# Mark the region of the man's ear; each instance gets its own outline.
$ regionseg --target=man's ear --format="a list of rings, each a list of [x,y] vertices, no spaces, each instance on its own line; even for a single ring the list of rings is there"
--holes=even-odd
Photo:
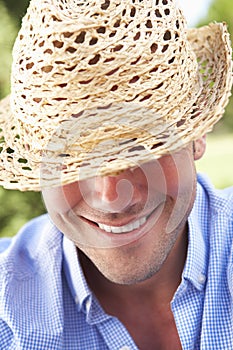
[[[194,141],[193,145],[194,153],[194,160],[198,160],[202,157],[205,152],[206,148],[206,135],[205,135],[200,138]]]

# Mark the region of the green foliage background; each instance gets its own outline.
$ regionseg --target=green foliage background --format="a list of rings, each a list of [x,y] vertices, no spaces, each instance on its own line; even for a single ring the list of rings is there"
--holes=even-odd
[[[0,0],[0,78],[0,98],[6,96],[10,91],[10,71],[12,58],[11,55],[12,47],[20,25],[23,15],[24,15],[29,2],[28,0],[17,0],[19,1],[11,0]],[[17,191],[11,191],[0,188],[0,236],[9,236],[14,235],[23,224],[31,218],[39,215],[45,211],[40,193],[29,192],[25,193]]]
[[[14,235],[23,224],[31,218],[37,216],[45,211],[40,194],[31,192],[23,193],[16,191],[11,191],[0,188],[0,236],[7,236]],[[10,77],[11,55],[12,46],[22,18],[25,13],[29,0],[0,0],[0,93],[0,99],[10,92]],[[216,168],[216,163],[220,158],[225,160],[224,164],[228,163],[226,167],[227,176],[222,176],[219,183],[219,176],[215,183],[221,188],[232,183],[233,176],[232,161],[232,155],[229,151],[233,149],[233,99],[232,97],[227,108],[223,119],[219,123],[215,130],[214,143],[215,147],[207,161],[203,157],[203,163],[197,168],[200,170],[204,169],[205,171],[209,169],[216,175],[216,173],[224,173],[224,166]],[[227,21],[232,39],[233,37],[233,11],[232,0],[213,0],[207,17],[199,24],[203,25],[212,21]],[[216,159],[216,150],[218,150],[218,159]],[[227,154],[225,154],[224,147],[228,150]],[[220,141],[225,139],[225,143]],[[227,137],[224,136],[227,132]]]

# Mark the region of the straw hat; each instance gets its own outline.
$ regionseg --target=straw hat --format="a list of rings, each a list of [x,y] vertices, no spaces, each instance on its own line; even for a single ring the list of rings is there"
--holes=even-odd
[[[228,32],[224,23],[214,23],[198,29],[187,29],[183,14],[172,0],[102,0],[97,1],[65,0],[31,0],[30,4],[14,46],[11,84],[12,94],[0,102],[0,133],[1,145],[0,184],[7,188],[38,191],[44,186],[56,186],[98,175],[115,174],[122,170],[178,150],[210,130],[222,115],[230,95],[232,80],[231,51]]]

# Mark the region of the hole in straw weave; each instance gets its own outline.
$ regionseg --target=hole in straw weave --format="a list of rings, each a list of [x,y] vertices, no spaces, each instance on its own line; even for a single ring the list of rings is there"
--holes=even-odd
[[[3,135],[1,138],[0,136],[0,143],[5,143],[5,139]]]
[[[33,101],[37,103],[40,103],[42,100],[42,98],[33,98]]]
[[[72,53],[76,52],[76,49],[73,47],[68,47],[66,50],[66,52]]]
[[[166,16],[170,15],[170,10],[169,9],[165,9],[164,12]]]
[[[139,40],[139,39],[141,35],[141,33],[139,32],[134,36],[133,40],[134,38],[134,41]]]
[[[136,11],[135,7],[132,7],[130,13],[130,17],[134,17],[136,13]]]
[[[65,38],[68,38],[72,36],[74,34],[71,32],[64,32],[63,35]]]
[[[86,33],[87,32],[83,31],[76,37],[75,43],[83,43],[85,40]]]
[[[114,31],[108,35],[110,36],[108,37],[114,37],[116,35],[116,31]]]
[[[159,10],[157,9],[156,8],[155,13],[156,17],[161,18],[162,16]]]
[[[56,85],[60,87],[62,88],[66,87],[68,84],[67,83],[64,83]]]
[[[10,154],[14,153],[14,150],[12,148],[8,147],[6,150],[7,153]]]
[[[168,62],[170,64],[171,64],[175,61],[175,57],[171,58]]]
[[[27,171],[31,171],[33,170],[29,167],[22,167],[22,169]]]
[[[152,28],[153,27],[152,24],[151,20],[147,20],[146,25],[147,28]]]
[[[171,32],[168,30],[167,30],[164,35],[163,39],[166,41],[170,40],[171,38]]]
[[[47,66],[45,66],[41,68],[42,71],[46,73],[48,73],[52,71],[53,67],[54,66],[49,65]]]
[[[156,90],[162,87],[163,86],[163,82],[159,84],[154,88],[152,89],[155,90]]]
[[[149,94],[145,96],[141,99],[140,98],[140,102],[143,102],[151,98],[152,94]]]
[[[46,49],[44,52],[44,54],[53,54],[53,51],[50,49]]]
[[[139,76],[135,76],[128,82],[131,84],[135,83],[141,78]]]
[[[98,42],[98,38],[92,38],[89,43],[90,46],[91,44],[91,46],[96,44]]]
[[[105,2],[101,5],[101,9],[104,10],[106,10],[110,5],[110,1],[109,0],[105,0]]]
[[[120,51],[123,47],[123,46],[124,45],[120,44],[116,46],[111,50],[114,52]]]
[[[20,163],[24,164],[28,163],[28,160],[23,158],[19,158],[18,161]]]
[[[116,68],[112,70],[107,73],[106,72],[106,76],[108,76],[112,75],[118,71],[119,69],[119,67]]]
[[[106,32],[106,28],[103,26],[99,27],[96,31],[98,32],[96,33],[103,34]]]
[[[78,65],[74,65],[74,66],[66,68],[64,69],[68,71],[73,71],[77,66]]]
[[[66,153],[62,154],[57,155],[61,158],[65,158],[70,157],[70,154]]]
[[[105,63],[111,62],[115,60],[115,57],[110,57],[112,58],[108,58],[104,60],[104,64]]]
[[[56,101],[60,101],[58,102],[62,101],[66,101],[67,99],[68,98],[64,98],[60,97],[61,98],[55,98],[52,100]]]
[[[34,66],[34,65],[33,61],[32,63],[28,63],[26,66],[26,69],[29,70]]]
[[[90,166],[90,163],[89,163],[85,162],[87,163],[83,163],[79,166],[82,167]]]
[[[54,41],[53,42],[53,46],[57,48],[62,48],[64,44],[63,42],[56,40]]]
[[[158,67],[156,65],[154,68],[150,70],[150,73],[154,73],[158,71]]]
[[[120,19],[116,21],[114,25],[115,28],[120,27],[121,20]]]
[[[151,46],[151,53],[155,53],[157,51],[158,47],[159,46],[155,43],[154,42]]]
[[[176,123],[177,127],[180,127],[185,123],[186,119],[182,119]]]
[[[163,142],[159,142],[155,144],[150,148],[152,150],[162,146],[165,144]]]
[[[58,18],[54,15],[52,15],[52,20],[55,22],[61,22],[62,20]]]
[[[76,114],[72,114],[73,119],[74,118],[78,118],[82,116],[84,112],[85,111],[80,111],[80,112]]]
[[[162,53],[164,53],[166,50],[167,52],[167,50],[169,46],[170,45],[164,45],[162,49]]]
[[[129,149],[128,151],[129,153],[132,152],[138,151],[145,150],[145,147],[141,145],[140,146],[136,146]]]
[[[125,140],[121,142],[119,142],[119,145],[125,145],[129,143],[135,142],[137,139],[138,138],[135,138],[131,139]]]
[[[110,91],[116,91],[118,89],[118,85],[113,85]]]
[[[89,84],[93,79],[92,77],[91,79],[84,81],[86,80],[82,81],[79,81],[79,83],[85,85],[85,84]]]
[[[135,61],[131,62],[131,65],[134,65],[138,63],[141,58],[141,56],[139,56]]]
[[[93,65],[97,64],[100,59],[101,55],[100,57],[100,54],[98,54],[93,57],[95,58],[93,58],[89,61],[89,65]]]

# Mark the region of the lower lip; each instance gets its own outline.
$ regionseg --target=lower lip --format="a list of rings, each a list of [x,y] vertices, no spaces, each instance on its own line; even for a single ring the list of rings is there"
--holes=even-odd
[[[105,232],[107,231],[101,229],[95,224],[90,221],[83,218],[82,219],[87,223],[93,228],[94,228],[95,234],[97,231],[99,239],[103,242],[104,248],[107,247],[111,248],[113,247],[117,247],[128,244],[134,242],[138,240],[151,230],[155,223],[158,219],[162,211],[164,206],[164,202],[162,202],[149,216],[144,224],[138,228],[127,233],[117,233]]]

